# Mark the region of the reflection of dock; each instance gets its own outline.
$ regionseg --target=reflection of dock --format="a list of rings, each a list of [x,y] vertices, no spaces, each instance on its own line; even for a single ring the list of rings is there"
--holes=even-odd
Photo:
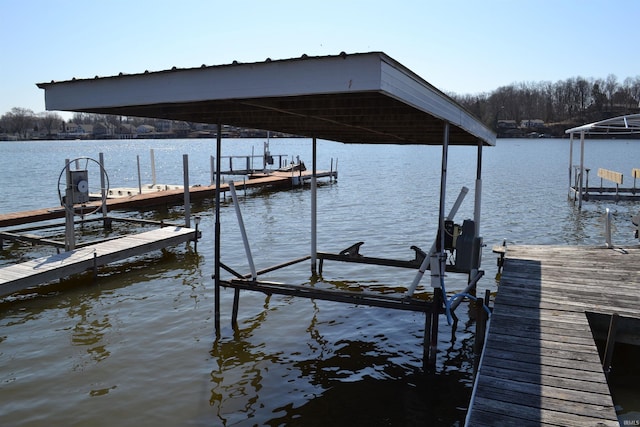
[[[585,425],[619,426],[605,374],[609,370],[614,343],[640,345],[640,296],[637,291],[640,282],[637,267],[640,263],[640,248],[620,250],[590,247],[544,246],[515,246],[507,249],[503,272],[477,376],[466,425],[473,426],[496,425]],[[594,338],[607,345],[601,360]],[[614,365],[611,375],[626,375]]]
[[[196,230],[188,228],[174,227],[166,227],[154,230],[127,236],[91,245],[85,247],[0,268],[0,297],[6,296],[24,289],[96,268],[111,263],[195,239]]]
[[[183,187],[162,191],[155,191],[127,196],[107,199],[106,203],[109,211],[116,210],[142,208],[183,203],[185,199],[185,192]],[[290,188],[311,179],[312,172],[308,171],[297,171],[293,172],[277,172],[261,175],[254,175],[251,179],[233,182],[237,190],[264,188]],[[54,208],[43,209],[5,214],[0,214],[0,227],[12,226],[65,217],[65,210],[63,206]],[[210,186],[189,186],[189,197],[191,201],[208,198],[214,198],[216,190],[215,184]],[[337,171],[317,171],[315,175],[319,178],[337,178]],[[225,183],[220,186],[222,192],[229,192],[229,184]]]

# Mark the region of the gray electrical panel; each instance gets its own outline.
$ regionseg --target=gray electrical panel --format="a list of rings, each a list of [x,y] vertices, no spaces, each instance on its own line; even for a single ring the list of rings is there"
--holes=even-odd
[[[70,173],[71,177],[72,197],[72,204],[81,204],[89,202],[90,198],[89,194],[88,177],[88,170],[71,170]]]
[[[481,252],[483,241],[481,237],[476,236],[475,223],[473,220],[464,220],[461,234],[457,237],[456,244],[456,253],[455,270],[458,272],[471,272],[471,270],[480,268],[481,259]]]

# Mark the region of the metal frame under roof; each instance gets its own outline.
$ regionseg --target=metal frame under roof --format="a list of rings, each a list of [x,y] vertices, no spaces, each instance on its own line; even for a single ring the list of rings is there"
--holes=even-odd
[[[221,186],[222,124],[289,133],[312,138],[311,217],[311,241],[310,256],[301,259],[311,259],[311,271],[315,276],[318,259],[317,244],[316,141],[320,139],[349,143],[418,144],[442,146],[442,158],[438,221],[438,234],[428,256],[424,257],[405,297],[396,298],[396,305],[401,308],[411,304],[413,292],[429,267],[434,302],[420,309],[425,311],[425,363],[434,367],[437,347],[438,318],[443,303],[448,314],[450,309],[444,283],[446,267],[445,242],[445,218],[451,219],[468,190],[464,186],[449,215],[445,217],[446,181],[449,145],[477,146],[477,166],[475,172],[474,231],[475,264],[469,273],[471,288],[484,273],[479,270],[481,245],[479,236],[482,186],[481,169],[483,147],[495,145],[495,134],[455,101],[382,52],[299,58],[255,63],[223,65],[107,77],[37,84],[45,91],[46,109],[157,118],[217,124],[216,163],[214,286],[215,298],[215,329],[220,332],[220,289],[225,283],[235,288],[232,323],[236,317],[241,284],[221,280],[221,269],[227,269],[221,260],[220,244],[221,228],[220,218]],[[270,287],[266,292],[304,296],[299,285],[279,284],[277,289]],[[353,295],[336,295],[304,294],[308,297],[350,302]],[[260,284],[252,267],[250,283],[253,290]],[[243,239],[249,263],[253,264],[247,239]],[[363,295],[357,295],[355,300],[364,303]],[[238,222],[242,228],[241,216],[238,211]],[[277,266],[292,265],[288,261]]]
[[[449,144],[454,145],[477,145],[479,139],[485,145],[495,145],[495,134],[459,104],[411,71],[382,52],[365,53],[288,59],[190,68],[101,77],[37,84],[45,90],[46,110],[71,111],[168,119],[202,123],[214,123],[274,131],[347,143],[379,143],[441,145],[444,122],[451,124]]]
[[[640,114],[634,114],[630,115],[624,115],[584,125],[566,130],[564,134],[574,134],[584,132],[588,134],[603,135],[631,134],[640,133]]]

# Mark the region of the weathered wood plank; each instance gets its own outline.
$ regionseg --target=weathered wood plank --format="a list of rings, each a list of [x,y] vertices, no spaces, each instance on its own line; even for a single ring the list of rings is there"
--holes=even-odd
[[[480,384],[477,389],[484,394],[490,395],[495,399],[499,401],[516,404],[521,404],[525,402],[532,408],[546,409],[573,414],[577,414],[599,418],[604,413],[609,410],[609,406],[600,404],[596,401],[585,406],[584,401],[575,401],[566,399],[574,397],[562,391],[564,389],[554,388],[546,393],[553,394],[553,396],[545,395],[541,393],[530,394],[522,391],[499,387],[495,387],[485,384]]]
[[[478,376],[477,387],[488,387],[500,389],[506,392],[518,393],[527,396],[526,400],[535,399],[552,398],[562,400],[581,403],[586,407],[590,405],[607,406],[611,405],[611,397],[603,394],[586,392],[579,390],[572,390],[551,385],[547,385],[541,388],[539,384],[519,381],[512,379],[499,378],[488,376]]]
[[[571,247],[538,245],[508,247],[482,358],[467,419],[467,425],[619,425],[588,319],[587,313],[609,314],[618,313],[633,321],[640,318],[640,247],[615,250],[592,246]]]
[[[509,413],[522,417],[523,423],[528,422],[534,423],[538,425],[545,423],[558,426],[596,425],[592,416],[585,416],[577,414],[572,414],[562,411],[557,411],[544,408],[536,408],[521,404],[517,404],[489,399],[482,397],[477,397],[477,404],[479,409],[484,410],[488,412]],[[620,427],[617,420],[599,419],[597,426],[603,426]]]

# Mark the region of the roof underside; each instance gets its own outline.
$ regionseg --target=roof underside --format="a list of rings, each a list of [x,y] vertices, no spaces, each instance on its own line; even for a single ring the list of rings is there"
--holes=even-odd
[[[565,134],[579,133],[584,132],[589,134],[604,135],[614,135],[635,134],[640,133],[640,114],[635,114],[616,117],[593,123],[587,124],[581,126],[566,130]]]
[[[159,72],[38,84],[45,90],[46,109],[178,120],[200,123],[214,123],[266,130],[349,143],[381,143],[442,145],[444,138],[444,123],[450,122],[449,144],[454,145],[495,145],[495,134],[450,98],[383,53],[373,53],[306,58],[163,71]]]

